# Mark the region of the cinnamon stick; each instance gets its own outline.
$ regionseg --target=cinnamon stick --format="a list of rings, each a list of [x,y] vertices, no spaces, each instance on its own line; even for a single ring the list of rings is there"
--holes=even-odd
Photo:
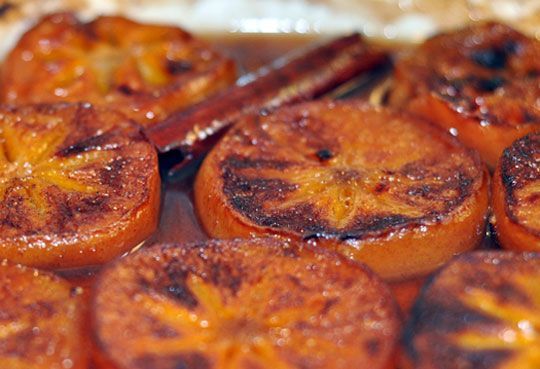
[[[388,58],[386,54],[366,44],[360,34],[351,34],[331,41],[308,51],[296,57],[284,57],[252,74],[240,78],[234,86],[186,110],[172,114],[162,122],[146,130],[146,135],[154,144],[160,153],[175,153],[180,162],[173,167],[170,174],[180,170],[193,160],[199,158],[205,154],[229,127],[243,115],[257,113],[263,111],[268,112],[284,105],[317,98],[352,78],[387,62]]]

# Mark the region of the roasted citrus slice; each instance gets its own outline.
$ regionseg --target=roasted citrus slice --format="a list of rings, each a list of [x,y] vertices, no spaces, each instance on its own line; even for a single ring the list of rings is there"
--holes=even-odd
[[[150,125],[163,119],[172,112],[189,106],[233,82],[235,78],[234,63],[211,49],[208,45],[181,29],[167,26],[140,24],[121,17],[100,17],[89,23],[81,23],[73,14],[61,13],[47,16],[25,34],[8,56],[1,71],[0,80],[0,100],[10,103],[28,103],[66,101],[73,102],[85,101],[97,104],[103,104],[121,111],[127,116],[144,125]]]
[[[457,253],[474,247],[483,236],[487,201],[487,175],[478,157],[444,132],[416,118],[381,108],[342,102],[338,103],[320,101],[282,109],[272,115],[248,117],[236,127],[217,145],[204,162],[195,182],[195,203],[201,221],[210,236],[228,238],[273,233],[289,238],[308,240],[366,263],[383,277],[395,279],[429,272]]]
[[[498,240],[503,247],[518,250],[540,251],[540,133],[532,133],[516,141],[508,148],[504,152],[497,166],[493,179],[493,197],[494,224]]]
[[[7,369],[86,369],[88,364],[87,341],[83,338],[80,300],[78,288],[74,288],[67,282],[49,273],[18,265],[10,264],[4,260],[0,265],[0,367]]]
[[[495,23],[485,23],[470,26],[464,29],[433,37],[396,63],[394,88],[390,96],[391,103],[427,118],[451,132],[467,145],[478,150],[490,167],[494,167],[504,148],[520,137],[532,131],[540,129],[540,106],[537,99],[540,94],[540,43],[504,25]]]
[[[404,335],[407,367],[418,369],[535,369],[540,367],[540,254],[520,254],[493,251],[471,253],[460,256],[443,268],[424,289],[413,310]]]
[[[159,204],[159,175],[155,150],[143,137],[136,125],[118,113],[96,109],[87,104],[59,104],[30,106],[16,108],[0,107],[0,257],[28,265],[52,268],[64,268],[102,263],[130,249],[148,237],[156,229]]]
[[[130,255],[105,268],[98,279],[92,308],[95,334],[102,359],[110,368],[135,369],[212,368],[281,368],[322,368],[326,369],[349,368],[388,368],[393,360],[396,335],[400,331],[397,307],[386,285],[364,267],[333,254],[304,248],[276,239],[251,239],[247,240],[211,241],[203,244],[155,246]]]

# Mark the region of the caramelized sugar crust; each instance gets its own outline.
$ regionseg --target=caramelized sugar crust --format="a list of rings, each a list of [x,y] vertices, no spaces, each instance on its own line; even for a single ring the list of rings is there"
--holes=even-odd
[[[472,369],[481,367],[487,369],[531,369],[540,367],[540,253],[520,254],[497,252],[476,252],[460,256],[442,269],[424,289],[412,312],[412,316],[406,327],[404,339],[409,367],[420,369]]]
[[[130,249],[150,235],[157,226],[159,202],[159,178],[156,153],[151,145],[143,137],[136,125],[118,113],[96,109],[86,104],[59,104],[18,107],[0,107],[0,257],[29,265],[51,268],[63,268],[102,263]]]
[[[151,125],[160,121],[174,111],[187,107],[232,83],[235,78],[234,63],[211,49],[208,45],[176,27],[140,24],[121,17],[100,17],[90,23],[82,23],[73,14],[61,13],[45,17],[24,35],[6,60],[0,74],[0,99],[6,103],[74,102],[85,101],[114,108],[143,125]]]
[[[388,368],[392,360],[396,335],[399,329],[397,307],[386,285],[364,267],[330,253],[325,253],[275,239],[253,239],[247,240],[212,241],[203,244],[155,246],[130,255],[107,267],[99,278],[93,304],[93,314],[97,343],[110,367],[138,369],[203,368],[290,368],[336,369],[355,367]]]
[[[294,238],[314,241],[365,262],[385,277],[395,277],[432,269],[455,252],[473,247],[481,236],[487,203],[487,177],[478,157],[463,148],[451,137],[415,118],[383,109],[349,103],[315,102],[284,109],[272,115],[249,117],[234,128],[216,147],[203,164],[195,184],[195,202],[202,224],[213,237],[230,237],[272,233]]]
[[[493,207],[495,218],[495,227],[499,241],[505,247],[518,250],[540,250],[540,172],[539,168],[540,160],[540,134],[532,133],[516,141],[508,148],[504,152],[499,162],[494,176]]]
[[[390,100],[392,105],[403,107],[430,120],[446,129],[450,130],[467,145],[478,150],[483,158],[490,166],[494,167],[502,151],[516,139],[540,127],[540,106],[537,98],[540,93],[540,43],[504,25],[495,23],[483,23],[433,37],[396,63],[395,84]]]
[[[69,283],[51,274],[33,269],[8,263],[4,260],[0,265],[0,368],[13,369],[62,369],[66,368],[79,369],[87,369],[88,359],[86,349],[87,345],[82,334],[82,322],[80,294],[77,289],[73,289]]]

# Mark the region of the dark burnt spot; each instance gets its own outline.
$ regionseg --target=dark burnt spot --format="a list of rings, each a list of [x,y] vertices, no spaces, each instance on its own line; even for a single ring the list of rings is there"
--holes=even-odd
[[[234,296],[236,295],[242,283],[243,277],[238,269],[238,268],[233,269],[230,265],[221,263],[213,263],[210,267],[210,279],[214,285],[224,287],[230,290]]]
[[[334,305],[338,303],[340,301],[336,298],[332,298],[325,301],[324,305],[320,312],[321,315],[326,315]]]
[[[534,193],[526,198],[526,202],[528,202],[530,204],[538,204],[540,201],[540,193]]]
[[[152,326],[152,335],[157,338],[162,339],[166,339],[175,338],[179,337],[179,333],[172,327],[168,325],[161,324],[156,322],[156,324]]]
[[[486,92],[493,92],[504,85],[506,82],[504,78],[500,76],[495,76],[486,79],[480,78],[477,79],[475,84],[478,90]]]
[[[436,213],[440,215],[450,211],[464,202],[471,194],[473,190],[474,180],[470,176],[467,170],[460,166],[434,171],[432,163],[422,162],[421,161],[407,164],[399,171],[410,180],[414,181],[412,185],[408,186],[402,195],[397,195],[404,201],[413,206],[430,206],[425,210],[433,215]],[[421,181],[419,184],[413,184],[417,181]]]
[[[316,155],[319,160],[323,162],[328,160],[332,158],[334,155],[331,150],[324,148],[326,149],[321,149],[316,152]]]
[[[417,353],[415,363],[423,362],[424,366],[435,367],[438,369],[484,369],[499,368],[509,359],[512,354],[509,350],[500,350],[490,349],[480,350],[472,348],[468,351],[467,348],[456,346],[443,337],[425,337],[438,344],[429,345],[429,348],[423,348],[422,352]],[[425,359],[420,359],[422,357]]]
[[[377,193],[382,193],[388,191],[389,187],[389,184],[386,182],[379,182],[374,188],[374,192]]]
[[[360,216],[355,219],[352,226],[346,231],[341,233],[338,237],[342,240],[355,239],[360,239],[364,237],[369,233],[391,232],[391,231],[400,226],[411,223],[415,219],[413,218],[397,214],[389,214],[387,215],[375,215],[366,217],[364,216]]]
[[[80,295],[80,291],[81,291],[80,287],[78,287],[74,286],[70,288],[70,294],[69,294],[72,298],[76,297]]]
[[[369,340],[364,343],[364,346],[369,355],[374,356],[378,355],[380,352],[382,344],[381,344],[380,340],[378,340],[374,338]]]
[[[198,301],[192,292],[188,287],[186,283],[186,280],[189,274],[188,270],[185,269],[174,264],[169,264],[165,270],[167,279],[163,281],[159,281],[159,284],[163,286],[161,290],[189,309],[195,309],[198,305]]]
[[[228,158],[222,165],[224,185],[223,190],[231,205],[240,212],[250,217],[254,220],[263,218],[261,204],[266,201],[276,199],[282,199],[286,193],[296,190],[296,186],[279,179],[250,178],[236,174],[238,169],[253,168],[267,168],[267,167],[284,169],[286,166],[278,162],[263,160],[251,160],[243,158]]]
[[[321,225],[317,228],[313,227],[307,227],[303,233],[303,239],[307,241],[319,239],[338,239],[342,241],[353,240],[359,240],[374,234],[381,235],[389,233],[402,226],[417,223],[422,225],[424,218],[411,218],[406,216],[390,214],[390,215],[359,216],[355,218],[351,225],[344,229],[337,229],[327,226]],[[310,231],[310,228],[315,228],[316,232]]]
[[[184,281],[175,281],[170,284],[164,287],[163,291],[169,296],[173,297],[174,299],[178,301],[183,305],[190,309],[195,309],[198,305],[198,301],[191,291],[187,286]]]
[[[268,116],[271,112],[270,108],[264,107],[262,108],[258,111],[258,114],[261,116]]]
[[[521,43],[516,40],[514,40],[510,39],[510,40],[505,41],[502,46],[502,48],[506,53],[510,55],[514,55],[518,53],[522,48],[522,43]]]
[[[480,92],[487,92],[491,93],[501,87],[504,87],[507,82],[503,76],[497,75],[486,78],[471,75],[465,78],[449,79],[440,79],[436,84],[435,90],[439,91],[439,94],[447,100],[456,104],[465,104],[469,111],[477,107],[474,99],[469,96],[470,94],[469,90],[473,88]]]
[[[287,280],[293,284],[294,286],[298,287],[302,287],[303,285],[299,278],[293,275],[287,274],[286,276]]]
[[[128,159],[120,157],[113,160],[104,167],[100,169],[99,174],[100,183],[108,186],[112,188],[121,189],[123,185],[123,181],[121,177],[122,176],[122,172],[128,163]]]
[[[431,282],[425,288],[413,308],[409,320],[404,328],[402,341],[408,355],[415,363],[419,363],[424,355],[428,357],[437,357],[437,362],[441,362],[436,368],[455,368],[457,358],[461,359],[462,368],[478,369],[478,366],[468,366],[472,363],[477,361],[474,357],[468,356],[466,351],[455,352],[456,348],[446,338],[450,335],[468,331],[473,327],[481,332],[482,326],[489,330],[489,327],[497,324],[497,320],[478,311],[465,306],[458,301],[449,293],[445,290],[438,289],[431,292],[435,285]],[[427,349],[435,352],[418,352],[417,343],[426,339],[437,343],[437,345],[430,345]],[[492,352],[479,350],[478,355],[489,354]]]
[[[51,302],[45,301],[37,301],[33,303],[25,306],[24,305],[23,310],[29,312],[32,316],[41,319],[51,318],[56,314],[56,310],[54,306]]]
[[[229,156],[223,161],[222,166],[223,170],[232,169],[265,169],[263,168],[272,169],[283,170],[290,167],[291,163],[284,161],[271,160],[255,158],[256,159],[238,156]]]
[[[0,224],[9,228],[17,230],[24,230],[29,234],[33,234],[37,231],[30,220],[26,217],[27,211],[24,205],[24,199],[21,195],[16,193],[11,186],[6,190],[6,194],[4,198],[4,206],[1,207],[0,212]]]
[[[269,214],[264,214],[259,209],[259,214],[251,218],[261,225],[266,227],[291,229],[301,235],[310,234],[322,234],[326,236],[328,234],[336,231],[329,226],[326,221],[322,219],[315,210],[311,204],[301,204],[294,207],[287,209],[273,212]]]
[[[169,325],[164,323],[157,318],[153,316],[146,315],[141,319],[144,319],[144,324],[149,327],[150,327],[152,336],[156,338],[162,339],[173,338],[177,338],[181,336],[179,332],[173,327]]]
[[[117,91],[127,96],[133,95],[135,92],[135,90],[128,85],[126,84],[122,84],[116,87]]]
[[[83,198],[77,205],[76,203],[75,210],[79,213],[84,214],[88,214],[102,211],[106,209],[110,199],[109,197],[102,194]]]
[[[448,353],[448,358],[462,358],[461,360],[468,363],[471,369],[487,368],[485,369],[501,367],[502,364],[509,359],[512,354],[510,350],[505,350],[501,349],[499,350],[494,349],[488,350],[476,350],[473,348],[469,350],[455,347],[455,351],[450,349]],[[456,368],[451,365],[452,361],[447,359],[447,369]]]
[[[408,179],[414,181],[422,181],[431,176],[431,174],[428,163],[425,163],[421,161],[412,162],[408,163],[401,167],[397,174],[403,175]]]
[[[286,192],[290,192],[296,189],[296,186],[290,184],[282,180],[274,179],[251,179],[226,176],[230,181],[225,188],[226,193],[234,207],[241,211],[247,211],[256,207],[258,207],[255,200],[263,201],[282,198]]]
[[[536,123],[540,122],[540,120],[539,116],[536,115],[530,111],[524,108],[522,110],[522,118],[523,122],[528,123]]]
[[[134,368],[139,369],[209,369],[212,367],[209,360],[202,353],[194,352],[186,353],[171,355],[158,355],[146,354],[135,359]]]
[[[105,133],[92,136],[60,150],[57,154],[57,156],[64,157],[74,156],[89,151],[100,150],[107,147],[111,140],[111,133]]]
[[[4,2],[0,4],[0,17],[2,17],[15,8],[15,6],[13,3],[9,2]]]
[[[27,358],[30,351],[31,352],[40,352],[45,353],[49,344],[48,340],[36,339],[35,335],[31,328],[28,328],[10,335],[0,340],[0,345],[2,353],[5,357],[12,357]]]
[[[518,289],[516,285],[505,281],[499,281],[501,282],[496,284],[497,298],[500,303],[512,303],[521,305],[526,306],[534,307],[534,302],[530,298],[525,292]]]
[[[540,69],[532,69],[528,71],[527,72],[525,75],[526,78],[535,79],[539,78],[540,76]]]
[[[473,326],[497,324],[496,318],[486,315],[481,312],[468,307],[456,300],[451,300],[453,297],[441,296],[429,296],[418,301],[411,311],[410,329],[417,333],[422,332],[435,332],[439,334],[446,334],[454,332],[464,331]]]
[[[485,68],[492,69],[501,69],[505,68],[509,54],[509,52],[505,48],[497,47],[475,50],[471,53],[470,58],[477,64]]]
[[[166,69],[170,74],[174,75],[178,75],[187,72],[191,71],[193,69],[193,65],[190,61],[184,60],[173,60],[167,59],[166,64]]]
[[[351,170],[347,169],[348,170],[335,169],[337,170],[334,170],[332,175],[334,180],[338,182],[339,183],[346,184],[350,182],[358,180],[361,177],[359,172],[355,170]]]
[[[303,240],[306,241],[321,239],[328,238],[327,235],[327,233],[321,232],[305,232],[303,235]]]
[[[62,198],[58,198],[53,196],[48,196],[48,200],[54,209],[57,216],[53,220],[50,225],[56,230],[60,232],[66,231],[68,227],[75,215],[74,209]]]
[[[536,133],[532,133],[516,141],[509,147],[504,150],[500,161],[501,171],[501,179],[505,193],[505,201],[509,204],[510,208],[516,204],[515,192],[533,182],[540,180],[540,163],[537,162],[537,158],[540,154],[540,135]],[[508,215],[516,221],[520,221],[510,212]]]
[[[432,189],[430,185],[423,185],[415,187],[411,187],[407,190],[407,194],[411,196],[416,196],[427,197],[431,193]]]

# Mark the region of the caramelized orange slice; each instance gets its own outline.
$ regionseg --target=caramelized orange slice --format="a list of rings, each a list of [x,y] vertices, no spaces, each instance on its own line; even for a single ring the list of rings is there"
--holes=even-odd
[[[50,106],[41,105],[16,108],[0,107],[0,257],[29,265],[51,268],[62,268],[101,263],[127,251],[148,237],[156,229],[159,204],[159,177],[155,150],[143,137],[136,126],[118,113],[95,109],[87,104],[59,104]]]
[[[540,133],[533,133],[518,140],[505,150],[497,166],[493,181],[493,198],[494,224],[498,239],[502,246],[509,249],[522,250],[540,251]]]
[[[451,137],[415,118],[383,109],[349,103],[315,102],[282,109],[273,115],[247,118],[237,126],[217,145],[204,162],[195,182],[195,203],[201,222],[211,236],[225,238],[273,233],[289,238],[309,240],[321,246],[336,250],[349,257],[366,263],[383,277],[395,279],[425,273],[434,269],[457,253],[474,247],[483,237],[487,199],[488,180],[480,160]]]
[[[253,239],[230,241],[211,241],[205,244],[156,246],[130,255],[105,268],[98,280],[93,305],[94,328],[103,363],[107,363],[107,368],[154,369],[193,368],[261,368],[283,369],[304,368],[320,369],[357,368],[390,368],[399,326],[397,307],[387,287],[371,272],[336,255],[312,251],[275,239]]]
[[[82,324],[79,291],[68,283],[52,274],[21,266],[9,264],[4,260],[0,265],[0,368],[11,369],[84,369],[88,367],[87,343],[82,334]]]
[[[5,102],[21,104],[26,103],[65,101],[75,102],[86,101],[97,104],[103,104],[121,111],[127,116],[144,125],[150,125],[160,121],[172,112],[192,105],[233,82],[235,78],[234,63],[212,50],[205,44],[179,28],[155,25],[144,25],[119,17],[101,17],[89,23],[82,23],[71,14],[61,13],[47,16],[23,36],[5,62],[0,75],[0,99]]]
[[[461,256],[446,266],[424,289],[413,310],[411,319],[406,328],[405,341],[409,367],[417,369],[535,369],[540,367],[540,254],[519,254],[496,252],[473,253]]]
[[[504,25],[495,23],[486,23],[471,26],[461,30],[433,37],[396,63],[395,82],[390,101],[394,105],[405,108],[428,119],[451,132],[467,145],[478,150],[490,167],[494,167],[504,148],[520,137],[532,131],[540,129],[540,106],[538,100],[540,93],[540,43]]]

